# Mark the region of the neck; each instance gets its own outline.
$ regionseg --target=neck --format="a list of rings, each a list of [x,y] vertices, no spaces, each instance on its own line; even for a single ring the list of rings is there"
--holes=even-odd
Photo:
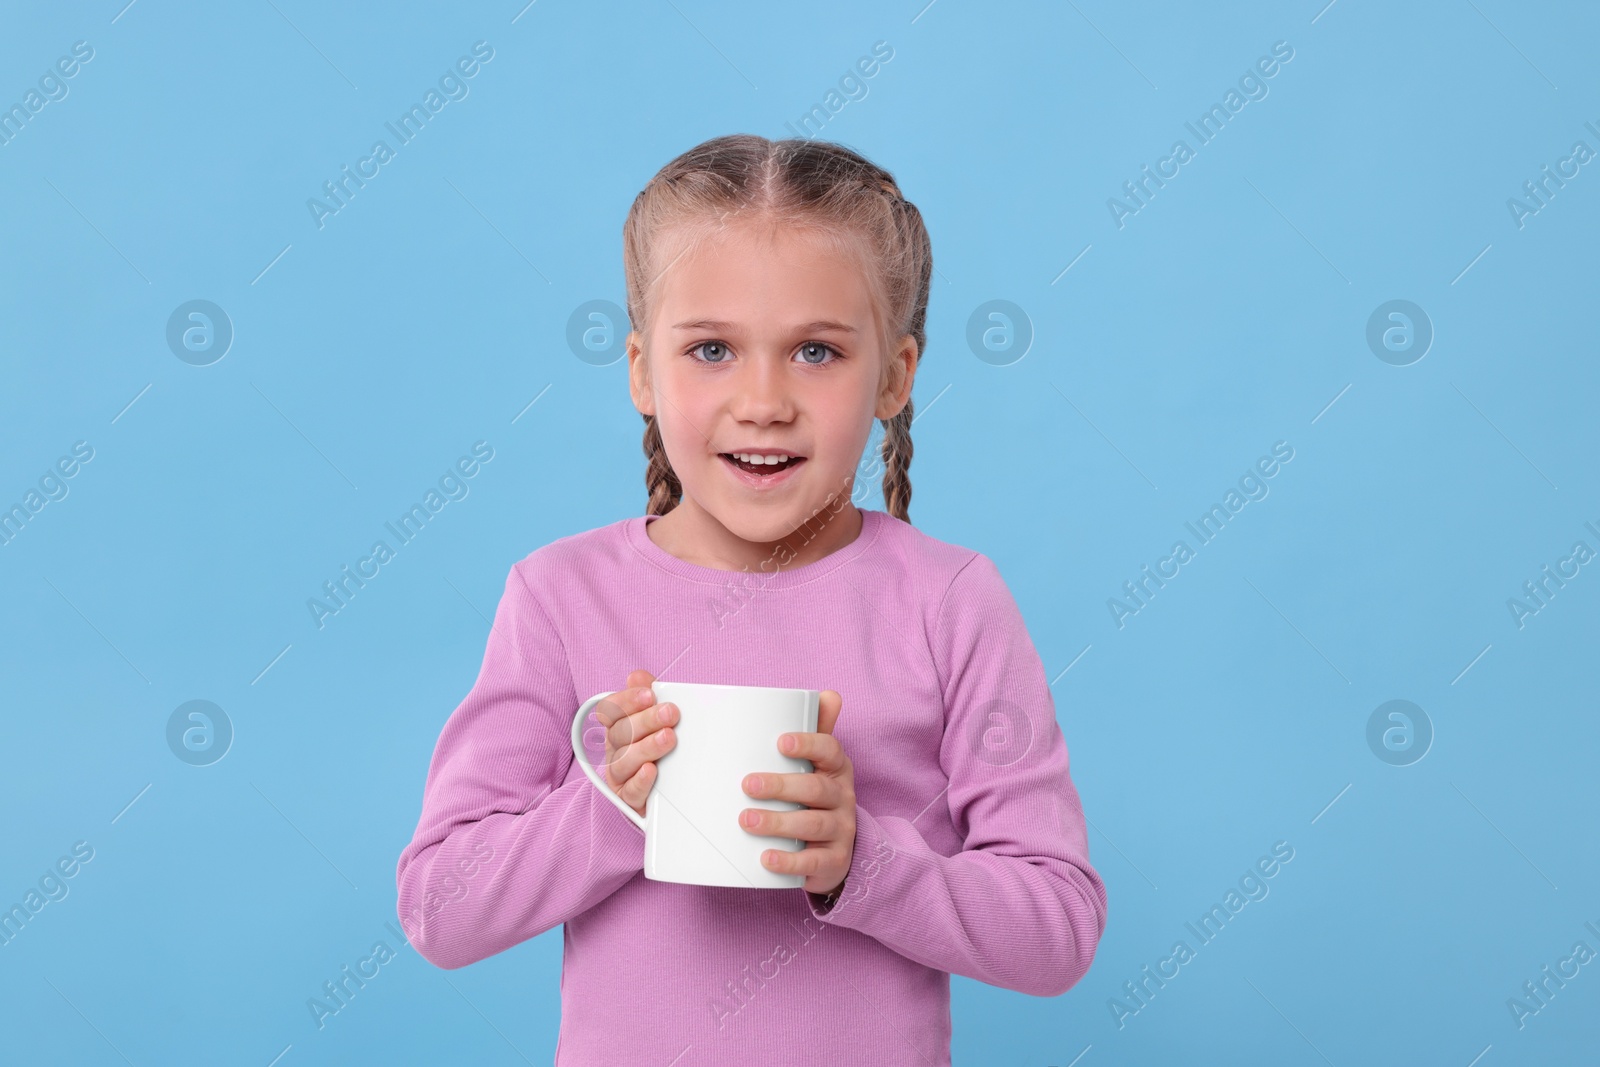
[[[686,495],[672,511],[646,525],[647,536],[660,548],[683,561],[720,570],[772,573],[796,568],[821,559],[853,542],[861,533],[864,518],[847,496],[836,512],[830,502],[780,538],[770,541],[748,541],[730,530]]]

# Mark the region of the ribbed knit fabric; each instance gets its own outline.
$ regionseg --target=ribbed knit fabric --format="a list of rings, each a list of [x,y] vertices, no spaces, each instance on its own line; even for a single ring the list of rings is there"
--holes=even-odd
[[[882,511],[864,510],[860,536],[817,562],[772,573],[727,572],[679,560],[649,540],[643,515],[554,541],[511,567],[476,682],[444,726],[428,771],[418,828],[397,862],[398,912],[414,948],[441,968],[463,967],[565,924],[557,1067],[925,1066],[950,1064],[950,972],[1039,997],[1061,995],[1087,972],[1106,921],[1106,890],[1089,860],[1085,823],[1044,671],[1009,589],[987,556],[930,537]],[[828,911],[807,891],[693,886],[647,880],[643,873],[643,833],[586,779],[570,751],[570,722],[584,698],[620,688],[638,667],[669,680],[838,690],[843,704],[834,732],[853,765],[857,799],[855,853],[842,898]],[[591,761],[603,760],[603,734],[592,717],[585,735]]]

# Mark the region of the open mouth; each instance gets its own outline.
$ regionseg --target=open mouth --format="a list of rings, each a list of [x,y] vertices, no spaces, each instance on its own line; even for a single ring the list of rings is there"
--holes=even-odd
[[[792,456],[782,457],[741,454],[720,453],[719,457],[727,463],[746,473],[759,477],[770,477],[793,468],[805,462],[805,457]]]

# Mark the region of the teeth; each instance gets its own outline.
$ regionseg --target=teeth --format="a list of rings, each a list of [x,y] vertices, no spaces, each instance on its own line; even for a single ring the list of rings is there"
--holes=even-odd
[[[746,463],[776,465],[792,458],[791,456],[784,454],[764,456],[760,455],[743,453],[733,453],[733,457]]]

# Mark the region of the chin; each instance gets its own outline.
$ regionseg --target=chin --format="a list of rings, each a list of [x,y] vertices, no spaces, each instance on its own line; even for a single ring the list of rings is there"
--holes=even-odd
[[[752,483],[717,459],[716,466],[704,471],[708,481],[699,485],[705,491],[691,493],[689,485],[684,486],[685,493],[693,496],[703,510],[733,535],[749,543],[770,544],[787,539],[806,526],[815,531],[849,504],[848,467],[835,474],[830,470],[812,469],[814,457],[779,482],[766,486]],[[838,487],[830,500],[829,487]]]
[[[729,502],[709,510],[714,518],[731,533],[743,540],[752,543],[767,544],[783,540],[803,525],[812,510],[793,503],[742,505]]]

